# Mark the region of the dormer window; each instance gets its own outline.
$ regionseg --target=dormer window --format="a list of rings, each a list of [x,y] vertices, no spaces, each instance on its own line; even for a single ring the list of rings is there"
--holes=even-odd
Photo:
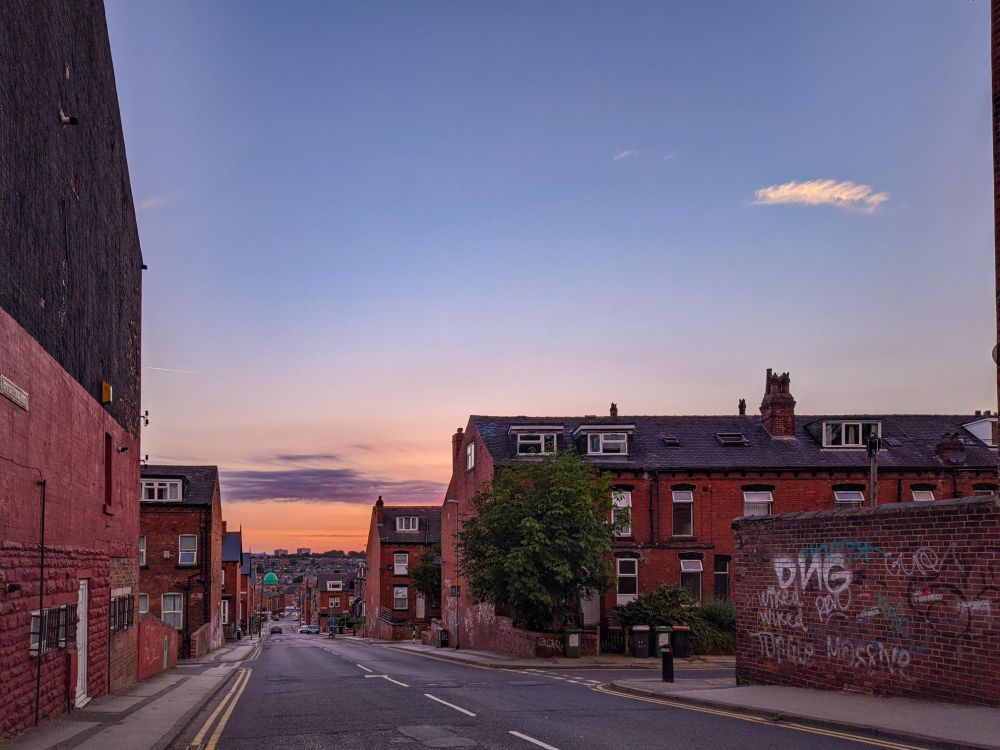
[[[414,516],[401,516],[396,518],[396,530],[399,532],[414,532],[418,531],[418,517]]]
[[[516,435],[517,447],[517,455],[538,455],[555,453],[557,442],[555,433],[519,433]]]
[[[593,455],[627,455],[627,433],[592,433],[588,435],[588,454]]]
[[[141,485],[141,500],[146,501],[182,501],[182,482],[179,480],[142,480]]]
[[[823,423],[823,447],[835,447],[862,448],[866,446],[868,440],[872,435],[881,436],[881,422],[845,421],[829,421]]]

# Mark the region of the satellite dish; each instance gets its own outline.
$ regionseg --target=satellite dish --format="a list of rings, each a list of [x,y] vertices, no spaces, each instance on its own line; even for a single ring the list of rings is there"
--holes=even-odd
[[[995,363],[1000,367],[1000,359],[997,358],[1000,357],[1000,343],[994,346],[992,353],[992,357]]]

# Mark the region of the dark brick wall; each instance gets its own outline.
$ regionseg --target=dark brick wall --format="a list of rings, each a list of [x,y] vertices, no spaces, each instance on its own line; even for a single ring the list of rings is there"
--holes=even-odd
[[[0,136],[0,306],[34,337],[95,399],[100,399],[102,379],[114,387],[114,400],[107,410],[135,438],[138,434],[140,403],[140,351],[141,257],[103,5],[99,0],[9,0],[0,6],[0,112],[5,113]],[[62,125],[60,111],[79,120],[77,125]]]
[[[858,511],[825,511],[735,522],[738,626],[737,675],[738,681],[846,690],[1000,706],[1000,531],[1000,506],[994,497],[894,505]]]

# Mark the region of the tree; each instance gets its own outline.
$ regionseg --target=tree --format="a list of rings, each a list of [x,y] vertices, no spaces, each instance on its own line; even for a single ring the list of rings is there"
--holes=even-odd
[[[415,589],[424,595],[432,608],[436,608],[440,605],[441,595],[441,569],[439,560],[441,555],[441,544],[438,542],[422,554],[412,573]]]
[[[511,610],[516,625],[533,629],[559,628],[577,611],[579,600],[607,590],[613,580],[610,559],[613,526],[607,521],[612,507],[609,479],[570,449],[537,462],[525,463],[499,469],[488,487],[472,498],[472,514],[463,523],[457,541],[462,569],[468,580],[472,599]],[[627,523],[626,514],[619,514],[618,523]]]

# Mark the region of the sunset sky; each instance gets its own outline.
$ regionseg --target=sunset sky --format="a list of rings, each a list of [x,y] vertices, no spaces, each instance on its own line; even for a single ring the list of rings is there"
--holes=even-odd
[[[966,412],[995,406],[989,3],[934,0],[596,3],[518,2],[303,3],[106,0],[112,48],[144,259],[143,406],[151,415],[141,439],[151,462],[217,463],[223,472],[224,515],[256,551],[281,547],[362,549],[373,501],[440,504],[450,472],[450,436],[471,414],[602,414],[613,399],[625,414],[733,413],[739,397],[759,405],[766,367],[790,371],[798,412]]]

